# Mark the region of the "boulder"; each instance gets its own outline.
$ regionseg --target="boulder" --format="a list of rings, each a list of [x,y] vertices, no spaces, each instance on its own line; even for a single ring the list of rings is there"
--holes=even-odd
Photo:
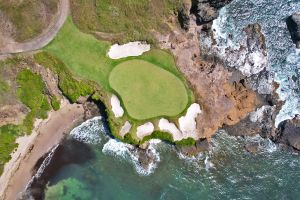
[[[296,116],[293,120],[287,120],[280,124],[280,128],[281,140],[288,145],[292,146],[294,149],[299,150],[300,150],[300,116]]]
[[[287,18],[286,22],[291,36],[291,38],[296,45],[297,48],[300,48],[300,13],[295,13],[293,14]]]
[[[190,25],[190,14],[191,6],[191,2],[190,0],[186,0],[183,2],[183,6],[180,8],[178,16],[178,20],[181,26],[184,30],[188,30]]]

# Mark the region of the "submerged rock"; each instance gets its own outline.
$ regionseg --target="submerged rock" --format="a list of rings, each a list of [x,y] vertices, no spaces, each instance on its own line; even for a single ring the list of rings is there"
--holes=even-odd
[[[294,14],[288,17],[286,21],[288,29],[289,29],[290,34],[293,41],[296,45],[297,48],[300,48],[300,13],[294,13]]]
[[[258,150],[259,146],[259,144],[257,143],[249,143],[244,146],[244,147],[247,152],[255,154]]]

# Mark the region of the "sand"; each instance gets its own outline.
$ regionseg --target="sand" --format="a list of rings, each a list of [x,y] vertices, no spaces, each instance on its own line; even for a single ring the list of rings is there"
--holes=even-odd
[[[84,117],[84,109],[82,105],[76,104],[70,104],[64,100],[59,111],[51,111],[46,120],[36,120],[35,127],[33,133],[29,136],[24,136],[17,139],[19,146],[16,151],[12,154],[12,158],[5,166],[4,171],[0,179],[0,200],[13,200],[17,198],[19,193],[23,191],[32,176],[31,172],[36,162],[56,144],[59,143],[64,136],[66,134],[79,123],[83,121]]]
[[[176,126],[175,124],[170,122],[166,119],[162,118],[161,120],[160,118],[159,124],[159,126],[158,124],[160,130],[166,132],[170,133],[172,136],[174,141],[179,141],[183,139],[183,136],[181,132]]]
[[[146,52],[150,50],[150,45],[139,41],[135,42],[130,42],[126,44],[120,45],[116,44],[112,45],[108,53],[109,58],[113,59],[117,59],[124,58],[132,56],[139,56]]]
[[[196,119],[198,115],[202,112],[199,104],[195,103],[193,103],[188,109],[186,115],[179,118],[179,126],[180,130],[182,133],[184,138],[186,138],[190,137],[196,139],[196,140],[199,139],[197,135],[196,126]]]
[[[127,120],[120,130],[119,135],[120,133],[120,136],[124,138],[124,137],[128,132],[129,134],[129,132],[132,127],[132,126]]]
[[[148,122],[142,125],[137,127],[137,131],[136,133],[138,138],[142,140],[144,137],[152,134],[154,130],[154,125],[150,122]]]
[[[124,111],[120,103],[120,101],[116,95],[112,95],[111,100],[111,104],[112,110],[116,118],[122,117],[124,113]]]

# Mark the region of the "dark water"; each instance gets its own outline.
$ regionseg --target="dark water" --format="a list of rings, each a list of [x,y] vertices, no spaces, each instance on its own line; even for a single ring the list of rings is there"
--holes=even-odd
[[[52,172],[46,193],[46,199],[116,199],[142,199],[146,200],[159,199],[231,199],[299,199],[300,191],[299,179],[300,175],[300,156],[281,150],[268,140],[259,137],[249,138],[238,138],[229,136],[221,130],[213,140],[213,147],[210,151],[193,158],[187,158],[178,153],[173,147],[167,144],[152,141],[150,149],[156,156],[156,161],[149,170],[143,169],[137,160],[137,155],[132,152],[133,147],[109,138],[105,133],[100,120],[96,118],[86,122],[72,132],[73,137],[85,133],[85,142],[92,151],[86,150],[77,155],[81,157],[90,157],[86,162],[74,164],[67,164],[58,170]],[[244,146],[248,141],[260,144],[258,153],[254,155],[245,152]],[[79,148],[75,144],[73,148]]]

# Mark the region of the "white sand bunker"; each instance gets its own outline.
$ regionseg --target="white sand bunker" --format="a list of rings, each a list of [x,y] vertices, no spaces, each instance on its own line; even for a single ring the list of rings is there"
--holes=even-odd
[[[122,117],[124,113],[124,112],[123,108],[122,108],[119,100],[117,96],[116,95],[112,95],[111,100],[111,102],[112,110],[116,118]]]
[[[124,138],[124,136],[128,133],[129,133],[130,130],[132,126],[127,120],[120,130],[119,135],[120,133],[120,136]]]
[[[182,140],[183,138],[181,131],[177,128],[175,124],[170,122],[166,119],[162,118],[161,120],[160,118],[159,124],[159,126],[158,124],[160,130],[163,131],[170,133],[173,137],[173,140],[176,141]]]
[[[122,45],[115,44],[111,46],[110,51],[109,49],[108,56],[112,59],[116,59],[125,58],[131,56],[139,56],[146,52],[150,50],[150,45],[146,43],[138,41],[134,42],[130,42],[126,44]]]
[[[201,112],[200,104],[194,103],[188,108],[186,115],[179,118],[179,126],[184,138],[186,138],[190,137],[196,139],[200,139],[197,137],[196,126],[196,118]]]
[[[137,137],[142,140],[144,137],[152,134],[154,130],[154,125],[150,122],[148,122],[142,125],[137,127]]]

